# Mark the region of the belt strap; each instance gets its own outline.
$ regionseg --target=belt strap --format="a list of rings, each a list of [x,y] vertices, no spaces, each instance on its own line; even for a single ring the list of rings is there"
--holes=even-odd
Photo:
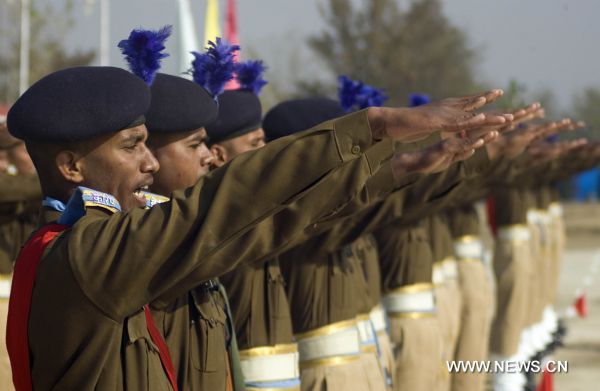
[[[32,391],[32,386],[28,334],[31,303],[37,268],[47,245],[69,227],[58,224],[49,224],[39,229],[28,241],[21,250],[15,264],[8,311],[6,338],[7,349],[10,357],[13,379],[16,391]]]
[[[174,366],[171,359],[168,347],[157,327],[150,312],[148,305],[143,306],[146,320],[147,328],[152,340],[158,348],[161,363],[165,372],[174,391],[178,391],[177,380],[175,374]]]

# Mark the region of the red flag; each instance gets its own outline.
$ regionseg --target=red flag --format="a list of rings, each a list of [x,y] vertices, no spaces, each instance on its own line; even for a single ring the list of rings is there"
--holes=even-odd
[[[227,4],[226,13],[225,25],[224,30],[224,38],[231,44],[239,44],[238,32],[237,23],[237,9],[236,5],[235,0],[228,0]],[[239,88],[239,84],[236,79],[233,79],[227,83],[225,89],[228,90],[235,89]],[[236,52],[235,57],[235,61],[238,62],[238,55]]]
[[[542,378],[541,382],[540,383],[536,389],[536,391],[553,391],[553,373],[547,371],[543,371]]]
[[[580,318],[584,318],[587,316],[588,312],[587,302],[586,299],[585,292],[581,292],[577,297],[575,301],[574,306]]]

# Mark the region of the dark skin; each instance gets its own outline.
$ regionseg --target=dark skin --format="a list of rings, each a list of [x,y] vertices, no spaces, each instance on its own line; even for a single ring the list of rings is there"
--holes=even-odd
[[[245,152],[257,149],[265,145],[265,135],[262,128],[257,129],[240,136],[230,139],[218,142],[211,145],[210,149],[214,157],[213,165],[219,167],[223,165],[231,159]]]
[[[147,201],[140,192],[152,185],[153,175],[159,170],[159,164],[146,145],[147,130],[144,124],[95,138],[81,143],[67,145],[29,144],[27,147],[40,174],[44,194],[66,202],[77,186],[85,186],[114,196],[120,204],[123,211],[128,211],[136,207],[144,207]]]
[[[157,133],[150,136],[149,145],[160,164],[161,168],[154,176],[154,182],[150,188],[151,192],[168,196],[174,191],[192,186],[203,176],[208,173],[213,157],[206,144],[207,135],[204,127],[193,131],[167,133],[161,134]]]
[[[406,142],[414,142],[425,138],[429,135],[438,131],[455,133],[470,130],[502,126],[513,119],[513,115],[509,113],[498,113],[494,112],[482,113],[475,113],[474,111],[500,98],[503,94],[503,90],[493,90],[486,92],[464,97],[444,99],[440,101],[412,108],[371,108],[367,109],[372,132],[375,139],[381,139],[387,136],[397,141]]]
[[[412,173],[431,174],[441,172],[449,168],[453,164],[467,159],[475,153],[475,150],[483,147],[494,141],[498,136],[498,131],[492,131],[482,132],[480,131],[465,132],[465,136],[461,138],[454,137],[443,140],[420,151],[410,152],[395,154],[392,160],[392,170],[396,180],[405,175]]]

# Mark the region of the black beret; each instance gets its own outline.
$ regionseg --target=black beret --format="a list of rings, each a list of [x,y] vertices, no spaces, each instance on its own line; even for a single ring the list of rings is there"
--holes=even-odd
[[[266,115],[263,121],[263,128],[267,140],[272,140],[289,135],[293,134],[300,131],[309,129],[323,122],[342,116],[346,114],[338,101],[327,98],[315,97],[285,101],[272,108]]]
[[[14,136],[26,141],[49,142],[71,142],[85,140],[131,127],[143,123],[143,117],[150,104],[150,90],[143,80],[127,71],[114,67],[86,67],[69,68],[49,74],[31,86],[14,104],[8,114],[7,123],[10,133]]]
[[[259,99],[251,90],[229,90],[224,92],[218,96],[218,116],[215,122],[206,127],[207,132],[210,144],[240,136],[260,128],[262,116],[262,107]]]
[[[146,115],[146,125],[150,133],[183,132],[202,128],[215,120],[218,112],[217,105],[210,94],[201,86],[194,82],[181,77],[158,73],[151,87],[152,97],[150,107]]]

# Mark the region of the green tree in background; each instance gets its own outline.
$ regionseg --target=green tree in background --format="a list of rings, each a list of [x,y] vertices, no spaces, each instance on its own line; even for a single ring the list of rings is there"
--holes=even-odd
[[[72,15],[73,7],[72,0],[64,1],[62,8],[54,2],[42,1],[32,1],[31,10],[31,30],[30,67],[29,82],[32,84],[48,73],[63,68],[82,65],[88,65],[95,59],[95,50],[79,51],[67,51],[64,45],[64,38],[66,34],[73,26],[73,19]],[[4,2],[0,7],[0,12],[8,17],[2,21],[6,21],[10,23],[2,23],[0,30],[4,44],[0,49],[0,101],[11,103],[18,97],[19,55],[20,10],[18,2]]]
[[[296,85],[300,93],[332,95],[335,88],[337,75],[344,74],[376,86],[383,86],[390,97],[390,104],[406,104],[409,93],[416,92],[426,93],[435,98],[460,95],[471,92],[478,87],[474,75],[474,68],[477,60],[475,51],[469,47],[466,35],[443,15],[441,0],[413,0],[406,10],[401,10],[396,0],[370,0],[360,7],[355,6],[356,2],[351,0],[327,0],[321,11],[328,26],[325,30],[310,38],[309,44],[313,51],[326,63],[331,76],[331,84],[303,80]]]
[[[592,139],[600,140],[600,110],[598,109],[600,106],[600,88],[590,87],[586,89],[574,99],[574,112],[578,119],[585,121],[587,125],[588,134]]]

